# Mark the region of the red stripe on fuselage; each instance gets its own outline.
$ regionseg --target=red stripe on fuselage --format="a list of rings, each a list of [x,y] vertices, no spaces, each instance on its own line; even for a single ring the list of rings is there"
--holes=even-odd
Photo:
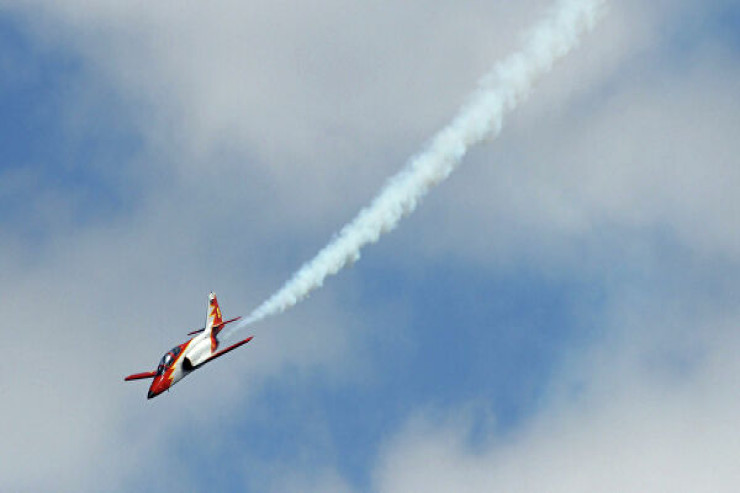
[[[155,377],[150,387],[148,394],[148,398],[154,397],[169,389],[173,384],[173,374],[177,364],[185,355],[185,351],[192,340],[192,338],[179,346],[180,352],[162,375]]]

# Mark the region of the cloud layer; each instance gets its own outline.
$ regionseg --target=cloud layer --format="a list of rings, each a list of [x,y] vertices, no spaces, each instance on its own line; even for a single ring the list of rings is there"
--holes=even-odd
[[[620,491],[730,491],[736,483],[737,350],[738,184],[737,9],[731,2],[613,2],[601,30],[550,76],[513,116],[497,141],[478,149],[407,223],[301,307],[259,327],[249,351],[191,377],[168,395],[147,403],[142,388],[122,384],[122,375],[146,369],[200,321],[207,291],[217,290],[226,315],[246,313],[322,246],[435,131],[447,122],[480,75],[518,45],[518,34],[547,9],[550,2],[381,2],[350,6],[337,1],[186,4],[39,2],[3,4],[3,66],[17,78],[2,80],[3,98],[21,101],[6,116],[39,138],[16,137],[0,171],[0,307],[11,342],[0,372],[3,417],[0,432],[0,490],[48,491],[204,490],[403,491],[413,490]]]

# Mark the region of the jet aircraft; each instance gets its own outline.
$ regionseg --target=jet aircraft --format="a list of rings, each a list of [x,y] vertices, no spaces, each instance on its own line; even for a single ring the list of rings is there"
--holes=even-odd
[[[156,371],[145,372],[126,376],[124,381],[153,378],[147,397],[150,399],[160,394],[196,369],[213,360],[250,341],[253,337],[249,337],[223,349],[219,350],[218,333],[228,324],[240,319],[241,317],[223,321],[215,293],[211,292],[209,298],[206,324],[204,328],[188,333],[194,337],[170,350],[161,358]]]

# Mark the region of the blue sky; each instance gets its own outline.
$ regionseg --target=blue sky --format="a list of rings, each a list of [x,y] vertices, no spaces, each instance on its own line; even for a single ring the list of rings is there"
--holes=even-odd
[[[2,101],[5,117],[2,121],[4,141],[2,156],[4,182],[12,184],[3,190],[4,221],[20,238],[27,238],[33,246],[42,246],[62,227],[61,233],[75,232],[76,228],[107,221],[135,206],[136,190],[120,161],[129,161],[141,147],[141,140],[129,124],[125,108],[112,92],[81,101],[80,94],[96,82],[88,81],[84,61],[75,52],[41,44],[26,33],[17,16],[8,13],[3,17],[0,31],[3,66]],[[35,195],[53,200],[59,214],[51,218],[37,212]],[[76,109],[71,99],[92,107]]]
[[[255,341],[149,402],[144,384],[122,382],[123,375],[151,369],[163,352],[201,324],[208,291],[216,290],[226,316],[246,315],[318,251],[453,114],[491,64],[516,49],[519,36],[549,7],[548,1],[498,2],[378,2],[366,4],[219,1],[204,5],[36,1],[23,6],[4,2],[0,17],[0,130],[0,278],[8,353],[1,365],[0,491],[204,491],[661,491],[734,492],[740,439],[737,354],[740,283],[738,97],[740,5],[735,2],[610,2],[609,14],[506,121],[500,138],[471,150],[460,169],[430,194],[417,212],[303,302],[287,312],[248,328]]]

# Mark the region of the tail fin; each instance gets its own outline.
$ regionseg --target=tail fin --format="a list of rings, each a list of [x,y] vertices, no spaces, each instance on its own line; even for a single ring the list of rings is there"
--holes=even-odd
[[[205,329],[205,333],[211,338],[211,353],[215,352],[218,346],[217,334],[221,327],[223,327],[223,322],[221,313],[215,293],[211,292],[209,295],[209,299]]]

